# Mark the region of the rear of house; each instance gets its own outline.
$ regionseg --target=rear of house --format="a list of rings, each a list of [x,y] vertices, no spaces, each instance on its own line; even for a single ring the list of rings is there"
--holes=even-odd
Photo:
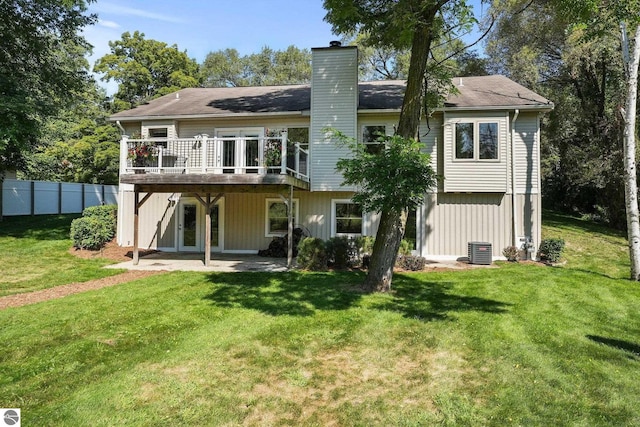
[[[377,134],[392,134],[398,121],[405,85],[403,81],[358,82],[357,48],[336,46],[313,49],[313,73],[311,85],[267,87],[184,89],[111,117],[122,127],[118,243],[168,251],[255,253],[268,246],[273,237],[288,233],[287,203],[292,205],[293,224],[315,237],[376,235],[378,214],[364,212],[350,200],[355,189],[341,185],[342,177],[335,169],[336,162],[350,153],[330,137],[326,128],[336,129],[375,150]],[[415,253],[430,258],[465,258],[469,241],[491,242],[495,257],[507,246],[540,241],[540,115],[553,107],[549,101],[503,76],[457,78],[454,82],[459,92],[449,97],[444,107],[422,121],[420,137],[442,182],[425,196],[424,204],[410,214],[406,238],[413,240]]]

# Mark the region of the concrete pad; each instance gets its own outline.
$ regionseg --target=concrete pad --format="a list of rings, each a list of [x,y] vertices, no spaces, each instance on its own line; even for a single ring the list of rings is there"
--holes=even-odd
[[[171,253],[159,252],[140,257],[138,265],[133,265],[133,261],[129,261],[108,266],[106,268],[135,270],[164,271],[191,271],[214,272],[239,272],[243,271],[270,272],[278,272],[287,271],[287,262],[286,258],[278,258],[262,257],[255,255],[221,254],[212,254],[211,262],[209,267],[204,266],[204,254],[200,253]]]

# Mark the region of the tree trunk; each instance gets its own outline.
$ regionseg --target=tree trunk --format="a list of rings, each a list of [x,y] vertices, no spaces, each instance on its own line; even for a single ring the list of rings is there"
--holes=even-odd
[[[369,292],[386,292],[390,290],[391,286],[393,271],[400,245],[404,234],[407,217],[407,211],[399,213],[395,211],[383,211],[381,217],[379,226],[371,257],[369,270],[363,286],[364,289]]]
[[[424,81],[432,37],[431,28],[435,14],[440,6],[439,5],[425,12],[422,22],[417,25],[412,43],[410,64],[403,103],[396,134],[405,138],[413,138],[418,139],[418,132],[422,111],[422,105],[424,97]],[[407,211],[406,206],[403,212],[397,212],[382,210],[381,217],[371,258],[369,270],[363,288],[370,292],[378,291],[385,292],[391,289],[393,270],[406,225]]]
[[[635,138],[636,130],[636,111],[638,76],[638,71],[640,60],[640,24],[636,28],[633,51],[630,52],[626,28],[623,22],[621,26],[621,36],[623,55],[627,81],[626,107],[623,114],[625,124],[623,140],[625,191],[625,195],[630,261],[631,266],[630,271],[631,280],[640,281],[640,215],[638,205],[638,196],[636,162],[636,143]]]

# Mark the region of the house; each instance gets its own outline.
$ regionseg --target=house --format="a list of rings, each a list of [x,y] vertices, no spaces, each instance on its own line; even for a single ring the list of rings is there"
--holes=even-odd
[[[350,200],[355,189],[343,186],[341,176],[335,169],[337,160],[350,154],[347,149],[337,146],[325,129],[334,128],[376,149],[376,134],[392,134],[398,119],[406,82],[400,81],[358,82],[357,47],[334,45],[312,49],[312,84],[287,86],[184,89],[111,117],[122,129],[118,234],[119,245],[134,245],[136,261],[138,247],[172,251],[204,251],[207,264],[212,252],[253,253],[268,246],[273,237],[287,234],[290,222],[323,239],[338,236],[375,235],[379,214],[364,212]],[[540,185],[540,116],[554,107],[548,100],[503,76],[461,77],[453,81],[459,92],[448,98],[444,106],[422,121],[420,135],[437,173],[445,179],[425,197],[423,206],[410,213],[406,236],[414,242],[415,253],[429,258],[466,257],[469,241],[491,242],[494,256],[500,256],[504,247],[531,242],[534,246],[540,243],[541,206]]]

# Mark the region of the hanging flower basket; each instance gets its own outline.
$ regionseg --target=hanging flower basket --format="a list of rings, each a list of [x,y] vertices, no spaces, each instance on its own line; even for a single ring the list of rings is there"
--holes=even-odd
[[[156,153],[155,144],[151,141],[142,141],[140,142],[136,142],[133,146],[129,148],[128,153],[128,159],[130,159],[133,167],[145,167],[150,166],[152,162],[156,157]]]

